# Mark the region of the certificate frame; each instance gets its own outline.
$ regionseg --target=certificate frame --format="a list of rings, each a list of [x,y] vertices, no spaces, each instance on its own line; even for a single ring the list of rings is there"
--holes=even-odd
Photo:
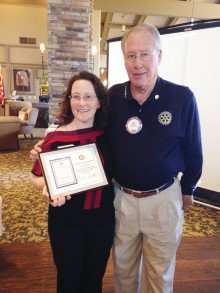
[[[52,200],[62,195],[72,195],[109,184],[95,143],[89,143],[91,144],[82,145],[73,147],[65,146],[60,149],[47,152],[39,153],[40,162],[50,198]]]

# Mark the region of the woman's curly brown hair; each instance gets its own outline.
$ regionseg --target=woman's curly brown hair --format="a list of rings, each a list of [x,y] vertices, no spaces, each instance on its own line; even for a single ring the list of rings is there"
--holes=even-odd
[[[78,80],[85,80],[89,81],[93,84],[95,92],[100,104],[100,108],[98,108],[95,115],[94,124],[94,128],[98,129],[102,129],[106,128],[108,121],[109,99],[108,92],[100,80],[97,76],[89,72],[85,71],[81,71],[73,76],[69,81],[68,84],[67,89],[61,96],[61,101],[59,104],[59,111],[57,117],[59,125],[66,125],[70,123],[73,119],[74,117],[71,109],[70,100],[69,96],[71,95],[71,91],[73,83]]]

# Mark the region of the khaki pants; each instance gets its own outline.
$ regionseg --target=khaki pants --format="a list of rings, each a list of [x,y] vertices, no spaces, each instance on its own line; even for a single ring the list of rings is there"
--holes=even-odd
[[[116,194],[114,203],[116,215],[116,232],[113,249],[113,257],[115,269],[115,283],[116,293],[173,293],[173,282],[176,256],[176,252],[181,239],[183,222],[182,197],[181,188],[178,179],[175,179],[174,183],[167,189],[155,195],[148,197],[139,199],[125,193],[115,184],[115,192]]]

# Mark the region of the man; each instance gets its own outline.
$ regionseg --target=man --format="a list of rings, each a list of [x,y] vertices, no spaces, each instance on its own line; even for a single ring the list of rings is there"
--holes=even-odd
[[[202,165],[202,154],[199,119],[196,102],[193,93],[186,87],[173,84],[158,77],[158,69],[162,56],[161,41],[159,33],[153,26],[147,24],[132,28],[124,34],[122,41],[122,49],[129,82],[115,85],[110,89],[111,101],[111,112],[109,131],[114,153],[115,165],[114,177],[115,181],[115,190],[116,232],[113,251],[115,270],[115,284],[117,293],[169,293],[173,292],[173,283],[176,251],[182,235],[183,212],[193,204],[193,192],[201,175]],[[142,259],[142,272],[140,286],[138,280],[138,270]],[[177,176],[181,173],[183,174],[179,182]]]
[[[115,283],[116,293],[172,293],[175,265],[176,252],[181,239],[184,212],[193,204],[193,192],[201,175],[202,167],[202,152],[199,117],[195,98],[190,89],[164,80],[158,76],[158,68],[162,57],[161,40],[158,30],[149,24],[133,27],[126,32],[122,40],[122,50],[129,81],[110,88],[111,104],[110,113],[109,134],[112,142],[115,164],[114,174],[116,227],[113,255],[115,270]]]

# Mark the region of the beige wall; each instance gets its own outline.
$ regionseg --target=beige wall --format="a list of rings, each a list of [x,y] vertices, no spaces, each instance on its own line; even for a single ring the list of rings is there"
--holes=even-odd
[[[47,11],[46,7],[42,6],[38,6],[12,5],[8,5],[0,4],[0,43],[9,44],[19,44],[19,37],[23,36],[28,37],[36,38],[38,46],[42,42],[47,43]]]
[[[4,84],[7,98],[14,89],[13,86],[13,69],[22,68],[31,70],[33,87],[30,93],[19,94],[28,100],[31,99],[38,99],[39,93],[39,79],[42,73],[41,68],[41,53],[39,49],[40,43],[44,43],[46,47],[48,43],[47,28],[47,6],[31,5],[8,5],[0,3],[0,64],[2,68],[2,72],[4,77]],[[94,11],[93,20],[93,37],[92,35],[93,42],[97,47],[98,52],[95,57],[94,73],[99,76],[99,67],[107,67],[100,64],[99,47],[100,26],[99,26],[101,14],[101,11]],[[30,45],[20,45],[19,40],[20,37],[36,38],[37,43],[36,46]],[[44,55],[44,62],[47,63],[47,49]]]
[[[9,5],[0,4],[0,62],[4,79],[4,84],[7,97],[9,96],[13,89],[13,79],[12,75],[13,69],[22,68],[31,70],[31,82],[32,86],[31,91],[20,95],[24,96],[28,99],[39,95],[39,78],[41,75],[41,53],[39,49],[39,44],[44,42],[47,47],[47,7],[43,6]],[[20,37],[36,38],[37,45],[20,45]],[[44,60],[47,64],[47,56],[45,51]]]

